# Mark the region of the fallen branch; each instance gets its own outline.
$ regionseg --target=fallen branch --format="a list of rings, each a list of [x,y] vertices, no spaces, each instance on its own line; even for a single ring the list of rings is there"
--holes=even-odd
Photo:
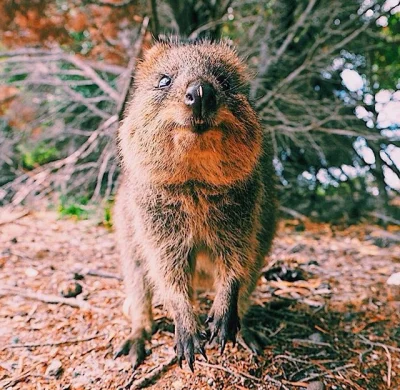
[[[74,298],[65,298],[54,295],[48,294],[39,293],[35,292],[12,287],[4,287],[0,289],[0,296],[4,296],[13,295],[19,296],[30,299],[37,300],[47,303],[54,304],[62,304],[77,308],[84,310],[89,310],[94,311],[99,310],[94,308],[88,303],[84,301],[78,300]]]

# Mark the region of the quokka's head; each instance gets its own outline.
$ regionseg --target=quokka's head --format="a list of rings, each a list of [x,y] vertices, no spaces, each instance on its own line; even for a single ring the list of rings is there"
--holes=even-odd
[[[249,86],[246,67],[234,51],[225,43],[214,43],[207,41],[192,43],[171,42],[159,42],[146,52],[136,72],[132,99],[128,107],[127,114],[119,133],[121,153],[124,167],[131,173],[149,178],[154,184],[182,184],[189,181],[200,182],[211,185],[228,185],[244,179],[252,172],[260,154],[262,133],[258,119],[248,100]]]

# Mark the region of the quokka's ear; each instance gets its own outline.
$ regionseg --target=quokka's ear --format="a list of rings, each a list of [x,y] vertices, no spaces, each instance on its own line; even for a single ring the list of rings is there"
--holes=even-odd
[[[164,41],[158,41],[150,48],[144,51],[143,56],[143,62],[150,62],[150,63],[154,61],[158,58],[166,51],[171,48],[172,44],[168,42]]]

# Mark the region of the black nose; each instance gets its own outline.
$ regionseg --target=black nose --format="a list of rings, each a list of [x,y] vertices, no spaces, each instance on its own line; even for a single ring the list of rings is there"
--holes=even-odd
[[[190,84],[187,89],[185,93],[184,102],[187,106],[191,107],[193,111],[193,115],[195,119],[204,119],[216,112],[217,104],[216,92],[212,85],[204,82],[196,82]]]

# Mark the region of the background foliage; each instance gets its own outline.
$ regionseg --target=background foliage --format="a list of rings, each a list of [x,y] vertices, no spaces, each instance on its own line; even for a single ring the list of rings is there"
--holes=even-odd
[[[251,94],[266,131],[272,138],[275,149],[275,165],[279,179],[281,202],[286,213],[295,211],[327,220],[340,219],[350,223],[370,214],[386,221],[399,219],[398,196],[400,189],[400,44],[400,6],[397,0],[332,1],[324,0],[237,0],[165,1],[95,0],[19,1],[0,0],[0,143],[0,202],[20,203],[51,196],[66,210],[66,199],[85,199],[82,209],[91,201],[113,198],[118,171],[113,140],[123,102],[123,97],[138,50],[144,15],[150,15],[149,31],[155,36],[173,34],[194,38],[206,36],[230,39],[247,61],[255,76]],[[144,45],[150,45],[151,36],[149,32],[144,38]]]

